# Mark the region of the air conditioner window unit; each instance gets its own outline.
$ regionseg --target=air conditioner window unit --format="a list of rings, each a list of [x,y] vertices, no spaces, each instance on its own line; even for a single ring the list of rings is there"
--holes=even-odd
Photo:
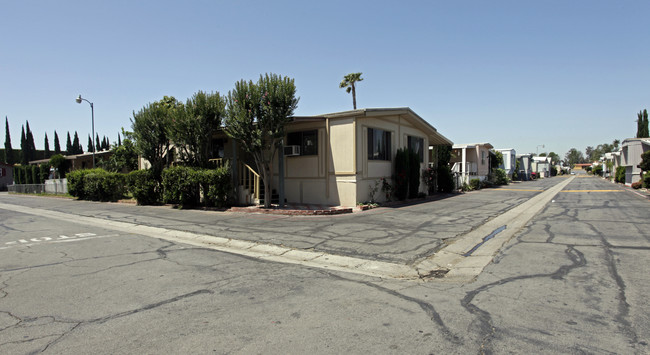
[[[284,147],[284,155],[287,156],[296,156],[300,155],[300,146],[298,145],[289,145]]]

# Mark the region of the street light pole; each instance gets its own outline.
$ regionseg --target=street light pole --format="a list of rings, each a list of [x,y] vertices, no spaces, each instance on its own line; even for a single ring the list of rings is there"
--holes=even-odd
[[[538,150],[540,146],[541,147],[543,148],[546,146],[542,145],[538,145],[536,148],[536,155],[539,156]]]
[[[89,103],[91,108],[92,128],[92,133],[91,142],[93,142],[95,138],[94,119],[94,107],[93,103],[86,99],[81,97],[80,93],[76,100],[77,103],[81,104],[82,101],[85,101]],[[97,148],[95,143],[92,144],[93,152],[93,170],[95,167],[95,152]]]

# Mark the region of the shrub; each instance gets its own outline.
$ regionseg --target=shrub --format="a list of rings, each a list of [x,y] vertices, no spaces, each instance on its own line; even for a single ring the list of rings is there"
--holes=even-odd
[[[419,193],[420,177],[420,162],[419,155],[411,149],[408,149],[408,189],[409,193],[408,194],[409,198],[414,198],[418,197]]]
[[[631,187],[634,189],[639,189],[643,186],[643,182],[641,181],[637,181],[639,182],[635,182],[631,184]]]
[[[159,182],[155,178],[151,170],[135,170],[126,175],[126,179],[128,190],[136,200],[139,205],[153,205],[158,204],[162,201],[161,187]]]
[[[408,193],[408,175],[409,155],[407,149],[398,149],[396,154],[395,161],[395,195],[398,200],[406,200]]]
[[[227,165],[220,168],[214,169],[206,169],[197,171],[204,197],[204,202],[206,206],[224,207],[228,205],[228,198],[232,189],[232,183],[229,165],[228,167]]]
[[[86,175],[99,171],[105,171],[101,169],[85,169],[83,170],[75,170],[70,172],[66,174],[68,189],[68,193],[73,196],[79,199],[86,199],[84,185]]]
[[[602,165],[598,165],[593,167],[592,172],[595,175],[602,176],[603,172],[603,168]]]
[[[188,167],[179,166],[165,169],[162,174],[163,201],[166,203],[175,204],[182,207],[198,205],[200,201],[199,188],[199,181],[196,169]]]
[[[50,170],[50,165],[47,163],[41,163],[39,167],[40,179],[41,183],[43,183],[48,179]]]
[[[31,172],[31,167],[29,166],[24,166],[22,167],[24,178],[25,184],[33,184],[33,176]]]
[[[32,177],[32,183],[35,184],[41,184],[40,173],[40,169],[38,165],[32,165],[30,166],[29,167],[29,172],[31,173]]]
[[[646,172],[642,180],[643,184],[643,187],[647,189],[650,188],[650,172]]]
[[[497,185],[507,185],[508,183],[508,178],[505,170],[503,169],[496,169],[494,175],[494,183]]]
[[[111,172],[108,172],[102,169],[92,169],[91,172],[83,176],[83,194],[85,199],[96,201],[116,201],[120,199],[124,196],[125,188],[125,179],[124,174]]]
[[[14,180],[15,184],[25,184],[24,174],[24,170],[22,166],[16,165],[18,166],[14,166],[13,170]]]
[[[477,178],[473,178],[475,179],[470,179],[469,184],[470,189],[473,190],[477,190],[481,188],[481,180]]]
[[[623,166],[619,166],[616,168],[615,177],[615,181],[619,183],[625,183],[625,174],[626,168]]]
[[[437,170],[438,176],[438,192],[451,193],[454,189],[454,182],[452,174],[450,168],[447,166],[439,166]]]
[[[422,171],[422,180],[427,187],[427,191],[429,195],[433,194],[435,191],[435,184],[437,175],[436,170],[437,169],[431,168],[427,168]]]

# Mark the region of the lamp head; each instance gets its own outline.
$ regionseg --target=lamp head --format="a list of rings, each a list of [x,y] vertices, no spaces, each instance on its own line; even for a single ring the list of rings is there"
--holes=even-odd
[[[80,104],[82,102],[82,98],[80,94],[75,100],[76,102]]]

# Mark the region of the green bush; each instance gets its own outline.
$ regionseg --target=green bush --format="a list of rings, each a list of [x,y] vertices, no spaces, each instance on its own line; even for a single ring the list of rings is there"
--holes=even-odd
[[[229,166],[224,166],[217,169],[206,169],[197,171],[202,189],[204,198],[204,202],[206,206],[224,207],[228,205],[228,198],[232,189],[232,181]]]
[[[32,184],[41,184],[40,177],[40,170],[38,165],[30,165],[29,168],[29,170],[32,176]]]
[[[644,175],[643,180],[643,187],[647,189],[650,188],[650,172],[646,172]]]
[[[473,190],[477,190],[481,188],[481,180],[477,178],[473,178],[475,179],[470,179],[469,184],[470,189]]]
[[[408,188],[409,160],[409,154],[407,149],[398,149],[396,154],[395,161],[395,197],[399,200],[405,200],[408,195]]]
[[[182,207],[199,205],[200,201],[199,187],[200,183],[199,175],[196,169],[188,167],[179,166],[165,169],[162,174],[163,202],[178,205]]]
[[[411,149],[407,149],[408,155],[408,194],[409,198],[417,198],[419,194],[420,176],[420,162],[419,155]]]
[[[496,169],[494,173],[494,183],[497,185],[507,185],[508,183],[508,177],[506,171],[503,169]]]
[[[603,168],[602,165],[596,165],[598,166],[594,166],[592,170],[592,174],[600,176],[602,176],[603,172]]]
[[[422,171],[422,180],[427,187],[427,192],[430,196],[431,195],[435,192],[435,186],[437,175],[436,169],[432,168],[427,168]]]
[[[33,176],[31,172],[31,167],[28,165],[22,167],[24,176],[25,184],[33,184]]]
[[[39,169],[40,179],[41,183],[43,183],[48,179],[50,170],[50,165],[46,163],[42,163],[41,165],[40,163]]]
[[[126,175],[128,190],[136,200],[139,205],[153,205],[161,203],[162,199],[161,187],[159,182],[155,178],[151,170],[135,170]]]
[[[454,182],[451,170],[448,166],[439,166],[437,170],[438,180],[438,191],[440,192],[449,193],[453,191],[455,187],[454,186]]]
[[[14,183],[17,184],[25,184],[24,174],[24,170],[22,166],[16,165],[13,169]]]
[[[620,183],[625,183],[625,178],[626,168],[623,166],[619,166],[616,168],[615,177],[615,182]]]
[[[116,201],[124,197],[125,189],[125,178],[124,174],[111,172],[108,172],[102,169],[92,169],[90,173],[86,174],[83,179],[84,198],[89,200],[98,201]]]
[[[66,174],[68,189],[68,193],[73,196],[79,199],[86,199],[84,186],[85,180],[85,176],[89,174],[96,173],[100,173],[105,171],[99,168],[95,169],[74,170]]]

